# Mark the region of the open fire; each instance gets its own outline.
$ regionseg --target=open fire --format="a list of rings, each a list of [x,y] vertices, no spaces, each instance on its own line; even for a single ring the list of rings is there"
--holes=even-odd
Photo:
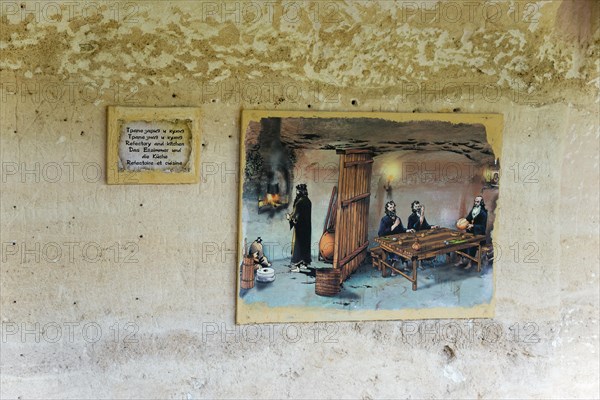
[[[279,193],[279,185],[275,184],[276,185],[269,185],[268,189],[268,193],[263,196],[263,198],[258,200],[258,206],[259,212],[280,210],[278,209],[282,208],[287,207],[289,201],[287,195],[283,195]]]
[[[277,194],[271,193],[267,193],[263,198],[258,201],[259,212],[267,211],[272,210],[277,210],[288,205],[288,196],[284,195]]]
[[[275,207],[277,207],[281,205],[280,200],[281,196],[278,194],[267,194],[265,200],[264,198],[264,203],[269,204]]]

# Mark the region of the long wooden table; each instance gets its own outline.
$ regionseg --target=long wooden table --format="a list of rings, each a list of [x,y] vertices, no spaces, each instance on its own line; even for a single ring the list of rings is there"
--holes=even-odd
[[[486,240],[486,235],[476,235],[468,233],[464,231],[453,230],[448,228],[439,228],[413,233],[404,233],[379,237],[373,239],[380,245],[380,249],[388,253],[393,253],[404,259],[412,261],[412,274],[409,276],[388,263],[385,256],[381,257],[377,260],[381,267],[382,275],[386,276],[386,267],[394,271],[402,276],[412,282],[412,289],[417,291],[417,271],[418,261],[444,254],[455,252],[477,263],[477,271],[481,272],[481,242]],[[477,247],[477,253],[475,257],[471,256],[462,251],[473,247]],[[419,250],[413,250],[412,245],[418,240],[421,247]]]

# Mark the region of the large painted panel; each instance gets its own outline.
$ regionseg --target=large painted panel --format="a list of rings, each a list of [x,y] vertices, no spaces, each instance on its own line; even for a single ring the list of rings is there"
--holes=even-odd
[[[239,246],[238,259],[237,323],[291,321],[366,320],[465,317],[492,317],[494,308],[494,255],[493,234],[496,227],[500,177],[502,115],[480,114],[309,113],[291,112],[245,111],[242,119]]]

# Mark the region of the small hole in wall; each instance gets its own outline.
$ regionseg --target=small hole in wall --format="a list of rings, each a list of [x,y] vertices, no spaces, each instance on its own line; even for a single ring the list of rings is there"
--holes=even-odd
[[[143,238],[143,235],[139,235],[139,238]]]
[[[459,112],[462,110],[459,108],[455,108],[454,107],[453,112],[457,113],[455,112]]]
[[[15,205],[14,204],[13,209],[17,209],[17,206]]]
[[[13,304],[16,304],[18,302],[15,300],[13,300]]]
[[[204,143],[202,143],[202,147],[206,147],[206,144]]]
[[[139,297],[136,297],[135,300],[139,300]]]
[[[67,118],[64,118],[63,121],[66,122],[67,120]]]
[[[232,135],[228,135],[229,138],[232,138]]]
[[[140,203],[140,207],[143,207],[143,203]]]
[[[351,102],[351,103],[353,106],[357,106],[358,104],[357,100],[355,99],[354,98]]]
[[[172,94],[172,97],[175,98],[178,96],[176,94]]]
[[[211,99],[211,102],[214,103],[216,102],[216,99]]]
[[[416,113],[421,111],[417,108],[415,109],[414,110],[413,108],[412,113]]]
[[[312,107],[311,104],[308,104],[307,107],[308,108],[310,109]]]
[[[15,135],[17,132],[17,130],[14,130]]]
[[[84,135],[84,131],[81,131],[80,135],[83,136]]]
[[[78,302],[73,302],[73,305],[76,305],[77,303]]]

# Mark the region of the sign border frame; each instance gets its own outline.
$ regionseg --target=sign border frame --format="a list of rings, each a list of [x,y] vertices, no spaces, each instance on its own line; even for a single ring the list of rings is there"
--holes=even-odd
[[[200,146],[202,134],[200,124],[202,113],[199,107],[136,107],[108,106],[107,111],[106,179],[108,185],[125,184],[189,184],[200,183]],[[191,120],[191,139],[190,172],[175,172],[171,173],[160,171],[134,171],[120,170],[118,166],[119,152],[119,146],[121,134],[119,130],[119,121],[123,120],[128,121],[168,121],[174,119],[180,119]]]

